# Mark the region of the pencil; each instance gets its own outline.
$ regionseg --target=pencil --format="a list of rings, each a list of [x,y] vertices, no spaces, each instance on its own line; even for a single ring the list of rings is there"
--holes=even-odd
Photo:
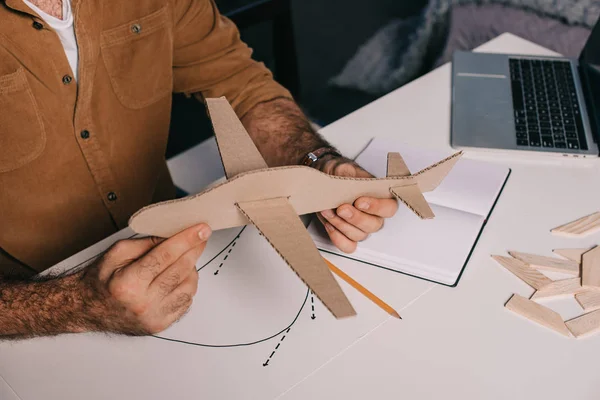
[[[367,289],[334,265],[330,261],[323,257],[330,270],[337,275],[378,306],[392,316],[399,319],[402,319],[398,313],[390,306]]]

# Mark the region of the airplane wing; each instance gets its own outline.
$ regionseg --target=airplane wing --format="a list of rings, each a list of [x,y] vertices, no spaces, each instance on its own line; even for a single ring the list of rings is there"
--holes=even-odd
[[[337,319],[356,315],[355,311],[321,256],[305,227],[286,197],[263,200],[246,202],[236,204],[242,213],[252,222],[284,260],[300,278],[314,293]]]
[[[239,119],[231,106],[225,97],[219,98],[209,98],[205,100],[215,134],[218,147],[227,178],[229,179],[241,173],[255,170],[268,168],[267,164]]]

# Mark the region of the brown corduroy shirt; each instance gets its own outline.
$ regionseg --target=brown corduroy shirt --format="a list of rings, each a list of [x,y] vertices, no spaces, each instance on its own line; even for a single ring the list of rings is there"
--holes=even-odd
[[[172,197],[175,191],[164,160],[171,110],[171,92],[200,93],[206,97],[226,96],[240,117],[258,103],[280,97],[290,97],[289,93],[275,82],[267,68],[251,59],[251,50],[240,41],[239,34],[232,22],[220,15],[212,0],[72,0],[76,37],[79,49],[79,78],[76,82],[58,36],[20,0],[0,0],[0,275],[31,274],[42,270],[126,226],[130,215],[145,205]]]

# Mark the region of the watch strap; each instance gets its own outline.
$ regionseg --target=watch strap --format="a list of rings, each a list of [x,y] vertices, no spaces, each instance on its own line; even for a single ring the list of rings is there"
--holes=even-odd
[[[332,147],[326,146],[328,147],[322,147],[318,149],[308,153],[302,160],[301,164],[306,166],[310,166],[314,165],[317,161],[321,159],[327,155],[333,155],[337,157],[341,157],[338,151]]]

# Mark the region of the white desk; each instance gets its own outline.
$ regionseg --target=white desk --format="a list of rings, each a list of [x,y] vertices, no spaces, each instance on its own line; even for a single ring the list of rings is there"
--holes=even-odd
[[[554,247],[582,247],[600,239],[598,235],[585,240],[562,239],[549,235],[550,228],[595,210],[598,206],[600,161],[499,158],[494,156],[467,154],[510,165],[514,171],[457,288],[448,288],[400,275],[381,279],[382,272],[343,259],[339,262],[354,277],[393,303],[404,317],[403,322],[381,316],[382,312],[355,292],[348,292],[360,312],[356,320],[335,321],[322,311],[314,324],[305,312],[292,332],[304,332],[285,340],[285,351],[278,354],[273,367],[261,368],[259,363],[276,346],[272,341],[247,350],[258,357],[236,358],[236,349],[222,351],[215,365],[208,362],[209,351],[172,345],[149,338],[108,338],[98,335],[76,335],[31,340],[13,345],[0,342],[0,384],[0,399],[38,399],[123,398],[134,399],[267,399],[275,397],[285,400],[302,399],[506,399],[597,399],[600,395],[600,378],[596,361],[600,352],[600,336],[582,340],[567,339],[519,318],[502,308],[511,293],[529,294],[531,289],[490,260],[488,255],[512,249],[548,254]],[[447,65],[323,129],[323,134],[349,156],[357,153],[372,136],[402,137],[407,143],[449,150],[448,139],[451,68]],[[505,34],[483,46],[481,50],[516,53],[552,54],[543,48]],[[242,371],[237,381],[246,392],[237,392],[228,374]],[[578,312],[572,303],[560,309],[566,319]],[[184,368],[171,360],[184,358],[191,367]],[[356,338],[348,335],[371,326]],[[381,287],[370,286],[378,274]],[[184,162],[178,168],[197,170]]]
[[[315,398],[346,399],[394,398],[415,399],[600,399],[600,373],[596,365],[600,352],[600,336],[581,340],[567,339],[537,326],[505,310],[502,306],[512,293],[531,294],[531,289],[490,260],[489,254],[505,254],[505,250],[514,249],[550,255],[553,248],[585,246],[600,242],[599,234],[583,240],[553,237],[549,232],[552,227],[600,209],[600,160],[529,159],[470,153],[466,155],[510,165],[513,172],[457,288],[448,288],[432,284],[432,289],[402,311],[406,323],[385,323],[283,395],[284,400]],[[344,152],[355,155],[370,137],[399,137],[408,143],[426,147],[449,149],[450,93],[450,65],[446,65],[324,128],[321,133]],[[551,51],[509,34],[505,34],[480,47],[480,51],[506,53],[553,55]],[[548,303],[567,319],[582,312],[573,304]]]

